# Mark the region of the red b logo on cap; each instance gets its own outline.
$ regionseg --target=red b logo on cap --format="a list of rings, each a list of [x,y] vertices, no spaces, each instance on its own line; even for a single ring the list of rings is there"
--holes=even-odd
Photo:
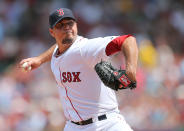
[[[61,17],[62,16],[64,15],[64,11],[62,9],[58,9],[57,11]]]

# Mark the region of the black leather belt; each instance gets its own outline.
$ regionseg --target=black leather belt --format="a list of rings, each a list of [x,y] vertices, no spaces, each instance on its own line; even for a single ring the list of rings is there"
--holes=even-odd
[[[93,119],[91,118],[86,120],[78,122],[70,121],[73,123],[79,125],[87,125],[93,123]],[[106,115],[105,114],[103,115],[98,116],[98,121],[104,120],[107,119]]]

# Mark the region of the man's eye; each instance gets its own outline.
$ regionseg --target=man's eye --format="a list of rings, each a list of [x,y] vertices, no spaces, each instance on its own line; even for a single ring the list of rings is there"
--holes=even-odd
[[[66,25],[67,27],[67,25],[71,27],[75,24],[74,23],[72,20],[71,22],[65,23],[58,23],[56,26],[57,29],[63,29]]]
[[[69,26],[73,26],[74,22],[69,22],[68,24]]]
[[[59,24],[55,27],[59,29],[63,28],[64,24]]]

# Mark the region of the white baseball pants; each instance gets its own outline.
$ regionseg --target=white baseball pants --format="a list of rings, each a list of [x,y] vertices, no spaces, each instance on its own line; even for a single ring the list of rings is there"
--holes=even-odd
[[[129,125],[127,124],[122,115],[121,115],[117,113],[108,113],[110,114],[106,114],[107,118],[107,119],[99,121],[96,121],[90,124],[86,125],[77,125],[73,123],[72,123],[69,121],[67,121],[65,126],[64,131],[133,131]]]

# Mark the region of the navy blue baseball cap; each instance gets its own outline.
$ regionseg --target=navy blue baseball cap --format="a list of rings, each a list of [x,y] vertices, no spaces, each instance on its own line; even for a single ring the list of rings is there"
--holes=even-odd
[[[58,10],[57,8],[54,12],[49,15],[49,22],[50,28],[52,28],[60,21],[66,18],[68,18],[72,19],[76,21],[76,20],[75,16],[74,16],[72,11],[70,9],[66,8],[59,8]]]

